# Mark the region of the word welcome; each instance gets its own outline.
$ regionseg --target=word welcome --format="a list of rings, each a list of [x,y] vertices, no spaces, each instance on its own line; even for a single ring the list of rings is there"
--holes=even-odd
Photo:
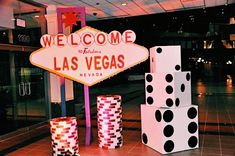
[[[68,36],[67,36],[63,34],[58,34],[54,36],[47,34],[42,36],[40,40],[42,47],[49,47],[53,45],[60,47],[63,47],[67,45],[74,46],[78,46],[81,44],[85,46],[90,46],[94,44],[101,46],[106,44],[108,42],[113,45],[116,45],[122,43],[120,42],[129,43],[134,43],[136,39],[136,35],[134,31],[130,30],[127,30],[123,32],[123,34],[117,31],[113,31],[108,34],[107,34],[103,32],[98,32],[94,34],[91,32],[84,32],[84,33],[80,35],[76,33],[71,34]]]

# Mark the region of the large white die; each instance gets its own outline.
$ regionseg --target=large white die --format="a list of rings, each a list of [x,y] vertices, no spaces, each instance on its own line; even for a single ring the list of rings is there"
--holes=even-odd
[[[151,73],[160,72],[177,72],[181,71],[181,47],[179,46],[154,46],[156,47],[150,48],[150,71]]]
[[[164,72],[160,73],[146,73],[145,76],[145,84],[146,100],[146,104],[149,105],[161,107],[170,107],[174,108],[175,107],[179,107],[191,105],[192,101],[191,100],[191,73],[189,72],[172,72],[174,73],[168,72]]]
[[[141,105],[141,115],[142,137],[142,143],[159,152],[162,154],[166,154],[171,153],[187,150],[194,149],[199,147],[198,126],[198,106],[193,105],[189,106],[172,109],[166,108],[160,108],[153,106]]]

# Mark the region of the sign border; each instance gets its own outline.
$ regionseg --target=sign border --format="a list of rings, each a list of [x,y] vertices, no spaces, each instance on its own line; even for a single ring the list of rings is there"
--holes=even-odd
[[[145,61],[149,58],[149,53],[148,49],[144,47],[134,43],[126,43],[128,44],[132,44],[137,47],[146,50],[147,55],[146,58],[144,58],[137,62],[122,69],[117,71],[112,74],[108,76],[104,77],[101,79],[93,83],[89,84],[85,82],[80,80],[81,79],[74,78],[65,74],[59,73],[46,67],[45,67],[33,62],[32,59],[33,55],[40,52],[40,51],[49,48],[43,47],[35,51],[30,54],[30,59],[29,57],[31,64],[33,64],[35,66],[39,67],[48,71],[55,74],[69,79],[80,83],[88,86],[92,86],[103,81],[116,75],[119,73],[120,73],[126,70],[127,69],[139,64]],[[82,31],[87,28],[92,30],[96,32],[104,32],[96,29],[89,26],[86,26],[84,27],[79,30],[73,33],[78,33]],[[105,32],[103,33],[105,33],[108,34]]]

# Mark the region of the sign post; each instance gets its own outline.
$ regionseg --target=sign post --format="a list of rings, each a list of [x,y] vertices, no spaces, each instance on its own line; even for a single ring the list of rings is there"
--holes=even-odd
[[[71,12],[72,13],[78,13],[80,15],[79,19],[81,22],[81,26],[84,27],[86,26],[85,17],[85,8],[57,8],[58,27],[58,31],[61,33],[63,33],[63,24],[62,15],[65,13]],[[90,114],[90,109],[89,92],[89,87],[84,85],[84,97],[85,105],[86,123],[86,127],[91,127]],[[66,107],[65,90],[65,78],[63,77],[61,77],[61,108],[62,116],[66,116]],[[69,23],[72,24],[72,25],[77,23]],[[76,21],[72,21],[72,22],[76,22],[77,20]]]

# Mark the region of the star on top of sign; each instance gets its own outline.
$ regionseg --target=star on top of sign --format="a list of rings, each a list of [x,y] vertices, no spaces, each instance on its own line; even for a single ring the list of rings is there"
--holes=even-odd
[[[73,25],[77,25],[77,21],[81,20],[78,18],[78,13],[70,12],[66,12],[68,13],[64,13],[64,17],[65,16],[63,20],[62,21],[64,24],[65,22],[65,27],[70,27],[71,29]]]

